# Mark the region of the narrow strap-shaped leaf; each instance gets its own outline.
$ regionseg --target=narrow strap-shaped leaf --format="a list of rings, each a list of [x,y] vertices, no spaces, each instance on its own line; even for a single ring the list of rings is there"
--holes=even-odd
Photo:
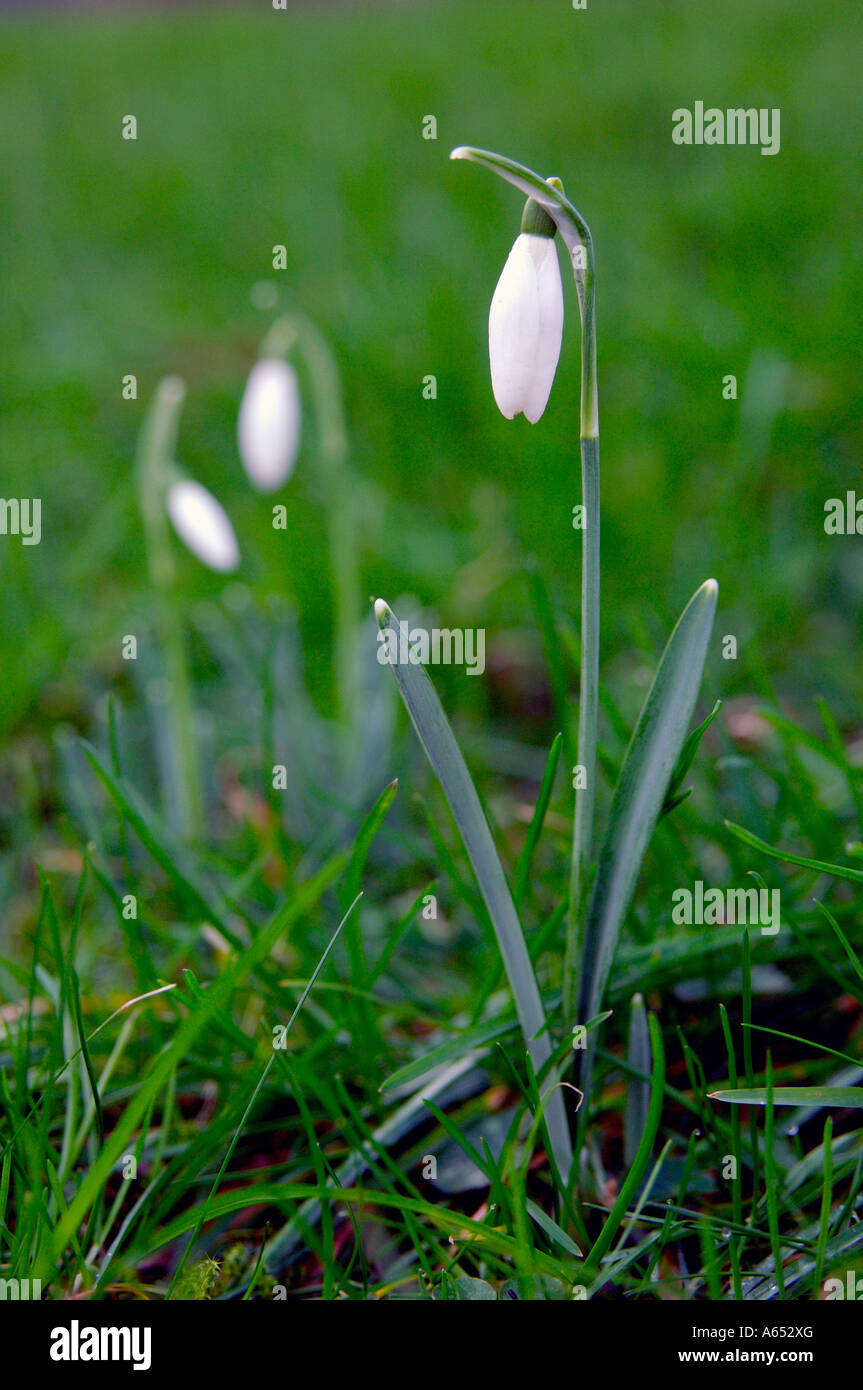
[[[523,933],[485,815],[463,757],[432,684],[422,665],[395,660],[389,661],[401,695],[418,736],[444,792],[469,857],[490,916],[506,970],[525,1042],[537,1073],[543,1069],[551,1056],[551,1046],[546,1027],[546,1020]],[[554,1158],[564,1183],[568,1180],[572,1158],[568,1127],[560,1089],[555,1088],[547,1098],[546,1117]],[[400,628],[394,614],[382,599],[374,606],[382,634],[398,647]]]
[[[612,1209],[589,1255],[581,1277],[587,1283],[595,1277],[616,1233],[647,1170],[660,1121],[665,1090],[665,1057],[661,1029],[654,1014],[648,1012],[647,1021],[652,1064],[649,1105],[645,1124],[635,1156]]]
[[[698,589],[682,614],[669,640],[634,731],[613,797],[608,827],[599,860],[582,944],[579,997],[579,1018],[589,1018],[598,1012],[606,986],[625,913],[629,907],[643,859],[684,744],[697,697],[716,607],[719,586],[711,578]]]
[[[774,1105],[806,1106],[853,1108],[863,1108],[863,1087],[825,1086],[804,1086],[800,1087],[774,1087],[772,1091],[772,1101]],[[708,1094],[709,1098],[735,1104],[766,1105],[768,1098],[767,1088],[746,1088],[730,1090],[719,1090]]]
[[[379,1030],[368,1000],[364,995],[369,980],[359,912],[346,912],[348,905],[354,902],[360,894],[365,866],[371,847],[396,795],[398,787],[397,781],[393,781],[379,796],[360,826],[339,897],[341,909],[346,913],[345,940],[353,986],[359,992],[353,1003],[357,1046],[365,1065],[375,1069],[380,1043]]]
[[[651,1069],[650,1046],[647,1015],[642,995],[638,993],[632,997],[628,1046],[628,1062],[641,1075],[628,1077],[624,1117],[624,1156],[627,1167],[632,1167],[646,1124],[650,1098],[650,1075]]]
[[[551,797],[560,756],[563,739],[562,733],[558,733],[553,741],[548,757],[536,805],[516,870],[514,896],[516,904],[520,908],[528,885],[532,858],[540,837],[545,817]]]
[[[688,773],[699,747],[702,737],[721,709],[722,702],[717,699],[710,714],[688,736],[685,742],[667,792],[660,818],[667,814],[689,796],[691,789],[682,790],[682,785]]]

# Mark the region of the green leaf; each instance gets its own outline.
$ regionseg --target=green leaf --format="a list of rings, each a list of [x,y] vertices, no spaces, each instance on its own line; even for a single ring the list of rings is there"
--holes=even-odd
[[[541,1072],[551,1057],[551,1045],[542,1004],[522,930],[486,818],[463,757],[429,677],[422,666],[395,661],[390,664],[401,695],[421,743],[440,782],[468,854],[489,913],[506,970],[525,1042],[537,1073]],[[556,1163],[564,1183],[568,1180],[572,1159],[569,1132],[561,1092],[556,1088],[548,1097],[546,1112],[550,1143]],[[398,642],[399,625],[389,606],[379,599],[374,608],[382,632],[391,632]]]
[[[638,993],[632,997],[627,1062],[641,1075],[628,1077],[624,1117],[624,1156],[627,1167],[632,1167],[642,1135],[646,1126],[650,1095],[650,1085],[649,1078],[651,1069],[650,1046],[646,1011],[642,995]]]
[[[630,903],[646,849],[660,814],[670,782],[686,742],[687,730],[694,710],[716,608],[718,587],[712,578],[701,586],[684,610],[670,637],[632,737],[613,797],[608,828],[600,856],[582,943],[579,989],[579,1018],[589,1018],[599,1011],[626,911]]]
[[[440,1066],[449,1063],[515,1031],[518,1026],[516,1019],[510,1018],[491,1020],[451,1037],[422,1056],[404,1065],[382,1082],[379,1089],[383,1091],[415,1082]]]
[[[779,1179],[775,1154],[775,1130],[774,1119],[775,1093],[771,1053],[768,1048],[766,1056],[766,1114],[764,1128],[764,1160],[765,1190],[768,1213],[768,1223],[779,1297],[784,1300],[783,1254],[779,1230]]]
[[[724,825],[731,833],[746,844],[773,858],[833,876],[856,882],[863,882],[863,871],[844,866],[795,855],[776,849],[744,828],[727,820]]]
[[[90,1055],[85,1034],[80,994],[80,986],[77,974],[70,964],[69,975],[73,1013],[82,1057],[91,1090],[95,1122],[100,1146],[104,1141],[105,1135],[103,1113],[98,1083]]]
[[[710,714],[688,736],[683,746],[667,791],[660,818],[669,813],[691,794],[691,789],[682,790],[682,785],[689,771],[704,734],[720,710],[722,702],[717,699]]]
[[[863,1087],[825,1086],[804,1086],[800,1087],[774,1087],[772,1093],[773,1105],[798,1106],[802,1105],[833,1106],[845,1108],[863,1108]],[[745,1088],[730,1090],[721,1090],[709,1093],[709,1098],[734,1104],[767,1105],[767,1088]]]
[[[360,912],[347,913],[348,905],[354,902],[361,893],[364,871],[371,847],[399,789],[395,779],[381,793],[360,826],[339,896],[341,911],[346,914],[345,942],[350,968],[351,982],[358,992],[366,991],[369,977],[364,948]],[[358,993],[353,1009],[355,1018],[354,1035],[358,1051],[365,1065],[374,1069],[380,1044],[379,1030],[368,1000]]]
[[[413,1083],[442,1065],[448,1064],[471,1053],[487,1050],[489,1044],[517,1031],[518,1025],[515,1018],[509,1018],[487,1020],[458,1033],[431,1049],[422,1056],[404,1065],[384,1080],[379,1087],[381,1092]],[[611,1015],[609,1010],[588,1021],[584,1033],[588,1034]]]
[[[357,834],[343,885],[338,894],[343,913],[356,898],[361,891],[364,871],[370,848],[385,818],[398,790],[398,782],[396,778],[382,791],[362,823]]]
[[[645,1124],[635,1156],[613,1206],[587,1259],[582,1277],[587,1284],[598,1275],[601,1262],[606,1254],[648,1167],[661,1116],[665,1087],[665,1058],[661,1029],[654,1014],[648,1012],[647,1019],[649,1040],[652,1062],[649,1105]]]
[[[455,1281],[456,1299],[462,1301],[497,1301],[497,1294],[493,1286],[481,1279],[461,1274]]]
[[[514,899],[517,906],[521,907],[529,881],[530,871],[533,855],[539,840],[552,793],[563,741],[562,733],[558,733],[553,741],[548,757],[536,805],[521,854],[518,861],[515,878]]]
[[[529,1198],[526,1203],[526,1207],[528,1214],[547,1236],[569,1254],[578,1259],[582,1259],[582,1253],[578,1246],[544,1210]]]

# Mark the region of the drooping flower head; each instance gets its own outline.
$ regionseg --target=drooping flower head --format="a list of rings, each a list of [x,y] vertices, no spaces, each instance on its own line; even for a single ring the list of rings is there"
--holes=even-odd
[[[210,568],[218,572],[227,573],[236,569],[240,558],[238,545],[230,520],[221,506],[208,490],[194,480],[178,479],[168,488],[165,498],[167,512],[177,534],[195,556]]]
[[[290,364],[275,356],[264,356],[256,363],[249,376],[241,404],[238,420],[238,442],[241,459],[250,482],[259,491],[270,492],[280,487],[291,474],[296,460],[299,441],[301,418],[300,396],[296,373]]]
[[[501,414],[510,419],[522,411],[528,420],[535,424],[544,412],[549,397],[561,349],[563,322],[563,292],[555,240],[556,224],[533,199],[528,199],[522,220],[522,230],[515,241],[495,289],[489,313],[489,354],[493,392]]]

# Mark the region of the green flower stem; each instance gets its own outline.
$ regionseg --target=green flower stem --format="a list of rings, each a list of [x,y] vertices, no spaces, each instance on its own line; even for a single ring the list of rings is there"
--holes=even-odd
[[[176,821],[182,834],[197,838],[203,829],[203,803],[193,700],[186,655],[184,632],[177,601],[175,574],[165,496],[173,476],[176,439],[186,385],[177,377],[167,377],[160,382],[143,424],[138,443],[136,467],[149,577],[156,594],[157,619],[163,650],[166,675],[170,685],[169,713],[176,785]]]
[[[579,690],[579,725],[577,763],[583,772],[585,786],[576,792],[567,937],[564,966],[563,1007],[566,1018],[577,1022],[578,980],[587,896],[587,878],[591,860],[595,799],[599,666],[600,608],[600,471],[595,304],[595,267],[592,237],[585,223],[579,229],[582,249],[570,247],[581,318],[580,450],[584,515],[581,600],[581,660]]]
[[[578,763],[584,770],[585,787],[577,792],[574,822],[568,924],[564,971],[563,1005],[566,1021],[577,1022],[578,976],[586,901],[587,874],[591,860],[595,793],[598,692],[600,596],[600,494],[597,365],[595,318],[595,258],[591,232],[583,217],[566,198],[559,178],[543,179],[533,171],[504,156],[471,147],[459,147],[451,152],[452,159],[465,159],[489,168],[536,202],[552,217],[570,256],[579,303],[581,326],[581,377],[580,422],[582,482],[585,523],[582,557],[581,669],[580,674]]]
[[[586,905],[587,874],[590,865],[595,801],[600,613],[600,482],[598,437],[581,438],[582,486],[586,522],[583,534],[580,699],[577,762],[584,770],[585,786],[576,793],[569,905],[569,922],[566,945],[563,1000],[566,1018],[577,1021],[578,976]]]
[[[295,343],[307,368],[312,389],[322,478],[332,585],[335,631],[335,679],[341,724],[348,725],[354,705],[354,668],[357,629],[360,619],[360,587],[353,493],[355,485],[350,469],[350,449],[337,364],[328,343],[310,318],[295,308],[274,323],[262,347],[262,356],[283,356]]]

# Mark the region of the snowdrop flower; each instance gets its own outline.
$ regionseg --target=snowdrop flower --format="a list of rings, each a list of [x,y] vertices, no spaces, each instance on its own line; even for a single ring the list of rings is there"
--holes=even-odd
[[[207,489],[195,481],[183,479],[173,483],[166,493],[166,507],[171,521],[178,535],[196,557],[213,570],[225,573],[236,569],[240,559],[238,545],[229,519],[221,506]]]
[[[238,419],[238,441],[241,458],[246,472],[253,486],[261,491],[270,492],[281,486],[291,474],[297,454],[300,429],[300,399],[296,373],[289,364],[277,357],[263,357],[252,369],[244,392]]]
[[[538,421],[546,407],[560,353],[563,323],[563,292],[555,240],[555,223],[534,200],[528,200],[522,222],[522,229],[513,246],[497,284],[489,312],[489,351],[492,385],[496,402],[503,415],[510,420],[521,411],[533,424]]]

